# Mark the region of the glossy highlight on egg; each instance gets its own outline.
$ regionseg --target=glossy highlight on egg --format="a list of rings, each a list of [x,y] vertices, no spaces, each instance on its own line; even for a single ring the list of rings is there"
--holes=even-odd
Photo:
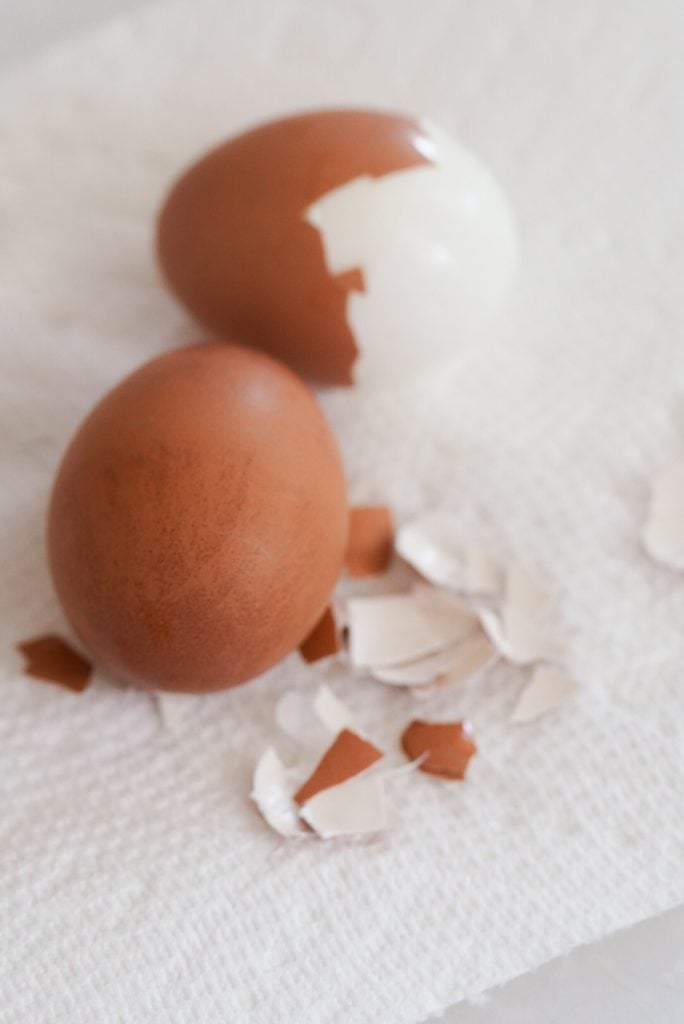
[[[232,138],[193,164],[172,187],[159,214],[157,240],[160,264],[170,288],[193,315],[215,334],[234,338],[275,355],[309,379],[328,385],[373,384],[421,371],[458,351],[500,308],[510,288],[517,263],[517,236],[512,212],[494,177],[474,155],[438,126],[406,116],[366,110],[332,110],[307,113],[272,121]]]
[[[263,672],[300,644],[321,616],[340,571],[347,542],[348,516],[344,475],[336,442],[312,393],[291,371],[267,355],[224,342],[195,345],[166,353],[141,367],[105,396],[83,423],[66,452],[53,488],[48,523],[49,560],[56,589],[71,625],[98,665],[120,678],[144,687],[181,692],[206,692],[240,684]]]

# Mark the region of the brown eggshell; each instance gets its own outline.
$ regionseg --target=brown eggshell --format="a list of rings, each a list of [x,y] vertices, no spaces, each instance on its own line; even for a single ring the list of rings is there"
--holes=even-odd
[[[420,771],[450,780],[461,780],[465,778],[470,760],[477,751],[468,727],[462,722],[429,722],[421,720],[412,720],[401,735],[401,744],[409,760],[423,759],[418,766]]]
[[[350,509],[350,528],[348,546],[345,558],[345,564],[348,574],[354,578],[362,578],[377,575],[386,571],[390,563],[393,550],[394,528],[390,509],[385,506],[357,506]]]
[[[326,751],[310,776],[295,793],[293,799],[300,806],[324,789],[340,784],[365,770],[385,755],[373,744],[349,729],[343,729],[337,736],[332,744]]]
[[[25,659],[24,674],[37,679],[57,684],[78,693],[82,692],[87,688],[92,672],[92,665],[64,639],[52,634],[45,634],[16,644]]]
[[[175,691],[204,692],[236,685],[256,676],[297,646],[320,618],[339,573],[347,540],[348,518],[343,471],[335,440],[312,393],[295,375],[270,357],[224,342],[191,346],[163,355],[140,368],[106,396],[81,426],[64,458],[52,493],[48,534],[50,563],[58,595],[74,628],[96,661],[121,677],[141,686]]]
[[[323,383],[350,385],[357,347],[345,315],[348,292],[365,289],[360,268],[334,277],[327,269],[320,232],[304,219],[305,210],[324,194],[360,176],[377,177],[428,162],[414,143],[424,133],[411,118],[360,110],[320,111],[273,121],[227,141],[191,166],[171,189],[159,216],[157,244],[161,266],[175,295],[209,329],[274,354],[306,376]]]
[[[299,650],[302,657],[307,663],[313,663],[335,655],[341,650],[341,638],[332,606],[328,606],[321,617],[312,630],[300,645]]]

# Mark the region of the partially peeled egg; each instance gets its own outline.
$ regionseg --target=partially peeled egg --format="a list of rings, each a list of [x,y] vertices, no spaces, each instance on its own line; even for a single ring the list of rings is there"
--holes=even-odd
[[[158,220],[158,253],[165,276],[178,298],[213,334],[235,338],[277,356],[309,379],[329,385],[371,384],[413,374],[449,357],[498,311],[511,286],[517,260],[517,236],[511,209],[494,177],[478,159],[440,127],[405,117],[359,109],[309,113],[274,121],[232,138],[195,163],[171,189]]]

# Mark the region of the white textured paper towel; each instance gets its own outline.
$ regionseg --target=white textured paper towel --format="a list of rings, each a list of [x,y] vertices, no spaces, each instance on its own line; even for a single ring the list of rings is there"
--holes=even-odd
[[[0,424],[2,448],[0,637],[4,675],[0,713],[0,933],[3,1024],[176,1022],[204,1024],[411,1024],[565,951],[684,900],[684,578],[648,562],[638,546],[651,471],[684,450],[680,390],[684,381],[681,288],[684,273],[682,5],[668,2],[382,2],[196,0],[148,9],[6,76],[0,87]],[[42,540],[45,500],[58,456],[81,417],[103,391],[147,357],[198,334],[161,288],[150,252],[152,217],[164,186],[195,152],[258,117],[333,102],[397,107],[441,121],[488,160],[505,184],[520,217],[525,257],[516,295],[504,319],[478,343],[455,341],[455,365],[411,387],[375,395],[329,394],[323,400],[342,442],[354,490],[368,480],[402,517],[443,502],[454,510],[457,532],[493,542],[536,562],[554,586],[569,668],[585,684],[580,698],[554,716],[522,728],[508,724],[523,675],[500,667],[484,681],[436,698],[429,711],[472,718],[480,748],[466,785],[449,785],[419,775],[406,784],[403,827],[374,841],[288,844],[270,833],[247,800],[254,761],[275,734],[273,704],[293,684],[315,689],[318,673],[293,659],[246,688],[201,700],[178,735],[162,731],[149,697],[97,683],[80,698],[21,677],[11,650],[14,642],[62,622],[46,576]],[[414,709],[409,696],[337,676],[330,681],[377,738],[391,746]]]

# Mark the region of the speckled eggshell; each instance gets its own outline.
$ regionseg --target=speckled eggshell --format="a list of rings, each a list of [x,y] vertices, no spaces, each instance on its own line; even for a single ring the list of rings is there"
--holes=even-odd
[[[84,422],[67,450],[55,482],[49,512],[48,541],[50,565],[59,597],[73,628],[98,663],[123,679],[145,687],[184,692],[215,691],[247,681],[273,665],[304,639],[323,611],[340,570],[347,539],[348,519],[344,477],[336,442],[312,393],[293,373],[266,355],[229,343],[208,343],[176,350],[147,363],[104,397]]]

